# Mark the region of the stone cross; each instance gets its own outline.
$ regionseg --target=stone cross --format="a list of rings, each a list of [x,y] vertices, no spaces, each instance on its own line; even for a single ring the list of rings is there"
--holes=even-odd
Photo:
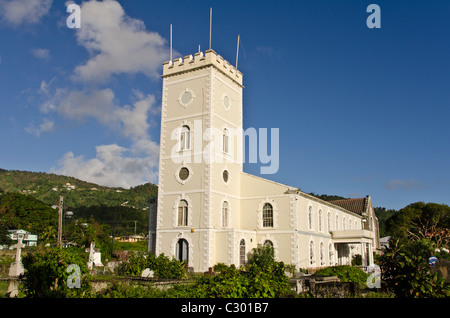
[[[22,234],[18,234],[18,241],[16,247],[16,256],[15,260],[11,265],[9,272],[9,277],[11,278],[9,281],[8,289],[7,293],[8,293],[10,298],[17,297],[18,295],[19,288],[19,284],[18,277],[25,272],[21,261],[21,250],[25,245],[22,244],[23,239],[23,235]]]

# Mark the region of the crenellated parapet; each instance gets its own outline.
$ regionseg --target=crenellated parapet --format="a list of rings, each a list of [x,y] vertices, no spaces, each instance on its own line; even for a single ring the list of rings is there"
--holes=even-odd
[[[195,56],[189,55],[182,58],[180,57],[172,61],[168,61],[163,64],[163,73],[162,77],[166,77],[174,75],[180,73],[210,66],[213,66],[241,86],[243,86],[243,74],[233,66],[221,56],[217,54],[214,50],[211,49],[204,52],[206,53],[201,52],[195,53]]]

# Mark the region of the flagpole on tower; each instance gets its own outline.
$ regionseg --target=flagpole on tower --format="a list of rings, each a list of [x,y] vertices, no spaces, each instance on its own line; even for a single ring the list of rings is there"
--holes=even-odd
[[[172,24],[170,24],[170,60],[172,63]]]
[[[209,41],[209,49],[211,49],[211,45],[212,31],[212,7],[210,7],[210,26]]]
[[[236,60],[236,67],[235,67],[237,70],[238,66],[238,62],[239,48],[240,36],[238,33],[237,45]]]

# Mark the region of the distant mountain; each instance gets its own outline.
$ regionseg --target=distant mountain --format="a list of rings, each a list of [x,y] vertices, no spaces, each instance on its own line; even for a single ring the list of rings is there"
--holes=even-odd
[[[133,207],[137,209],[147,209],[149,205],[148,201],[153,197],[157,195],[157,186],[153,184],[148,183],[127,189],[119,187],[107,187],[84,181],[71,177],[47,173],[0,169],[0,189],[7,193],[13,192],[35,197],[37,199],[49,205],[59,205],[59,196],[63,196],[65,209],[73,209],[81,207],[100,206],[116,206]]]

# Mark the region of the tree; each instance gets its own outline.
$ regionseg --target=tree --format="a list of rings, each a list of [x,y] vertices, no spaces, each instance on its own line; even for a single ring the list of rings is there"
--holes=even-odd
[[[57,226],[58,213],[53,208],[32,197],[16,193],[8,193],[0,196],[0,225],[7,229],[22,229],[41,236],[46,231],[48,227]]]
[[[264,270],[269,269],[273,266],[274,266],[276,262],[275,263],[274,248],[269,244],[263,244],[265,245],[258,244],[257,248],[253,248],[252,252],[248,254],[248,264],[255,264],[259,267]]]
[[[80,246],[89,246],[91,242],[95,242],[97,247],[101,248],[103,244],[104,245],[110,241],[109,236],[109,226],[100,224],[91,217],[89,220],[81,219],[76,220],[72,222],[65,227],[65,231],[64,235],[67,241],[75,243]]]
[[[400,244],[405,244],[411,241],[418,241],[424,239],[428,240],[434,244],[436,248],[448,247],[450,242],[450,207],[444,204],[417,202],[407,206],[396,213],[387,221],[387,229],[391,235],[391,241],[399,240]]]
[[[8,233],[6,227],[5,227],[0,224],[0,245],[10,245],[12,241],[8,235]]]

